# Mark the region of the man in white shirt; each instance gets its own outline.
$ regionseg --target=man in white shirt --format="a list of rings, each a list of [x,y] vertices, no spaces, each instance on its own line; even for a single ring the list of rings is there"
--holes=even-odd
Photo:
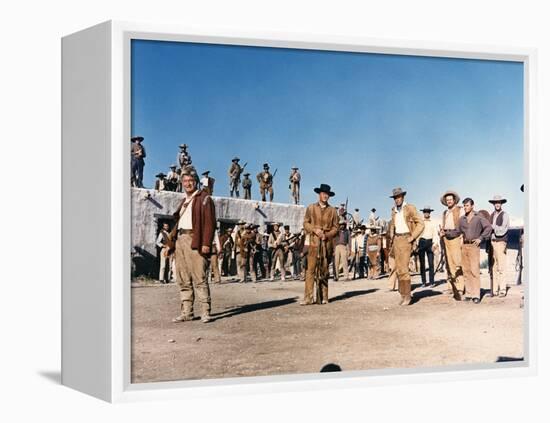
[[[422,209],[424,220],[424,230],[419,238],[418,247],[418,251],[420,263],[420,269],[422,284],[422,286],[426,286],[426,265],[425,260],[428,259],[429,285],[434,286],[434,256],[433,249],[438,241],[438,231],[436,225],[430,218],[433,211],[428,205]]]
[[[462,245],[462,236],[459,230],[459,220],[464,214],[463,208],[459,206],[460,196],[455,191],[447,190],[440,199],[441,204],[447,208],[443,213],[442,226],[439,236],[443,238],[445,250],[445,260],[447,268],[447,289],[457,301],[461,301],[465,288],[462,265],[462,255],[461,251]]]

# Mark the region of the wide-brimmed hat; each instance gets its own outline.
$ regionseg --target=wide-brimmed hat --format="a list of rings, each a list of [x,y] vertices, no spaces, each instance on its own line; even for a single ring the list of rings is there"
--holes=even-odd
[[[402,188],[400,187],[396,188],[395,187],[392,191],[392,195],[390,195],[390,198],[395,198],[399,196],[403,196],[406,195],[407,192],[402,190]],[[375,209],[374,211],[376,211]]]
[[[179,147],[184,149],[188,147],[188,145],[186,144],[180,144]]]
[[[328,197],[332,197],[336,194],[335,193],[331,191],[331,189],[330,185],[326,184],[319,184],[321,185],[317,188],[314,188],[314,192],[318,194],[322,192],[326,193],[330,196]]]
[[[232,160],[232,162],[236,162],[240,161],[240,158],[238,157],[234,157]]]
[[[211,172],[208,170],[204,172],[203,171],[202,175],[206,175],[205,176],[209,174]]]
[[[263,166],[263,168],[269,168],[269,164],[268,163],[264,163]]]
[[[237,225],[244,225],[247,223],[243,220],[241,220],[237,222]]]
[[[176,168],[178,167],[174,164],[170,165],[169,168],[173,169],[171,168]]]
[[[376,210],[377,209],[373,208],[372,207],[371,212],[376,212]]]
[[[487,201],[492,204],[499,203],[503,204],[507,202],[507,199],[504,198],[500,195],[495,195],[494,194],[493,199]]]
[[[244,176],[248,176],[251,174],[248,172],[243,174]]]
[[[133,142],[136,141],[140,141],[140,142],[144,140],[144,137],[140,136],[135,136],[131,138],[132,143]]]
[[[452,190],[448,190],[441,196],[440,201],[443,206],[447,206],[446,202],[445,200],[446,196],[451,195],[455,198],[455,203],[457,203],[460,201],[460,197],[457,192],[456,192]]]
[[[366,229],[373,230],[380,230],[382,229],[378,226],[373,225],[370,225],[366,226]]]
[[[158,178],[162,178],[166,176],[164,173],[161,172],[156,175],[154,176]]]
[[[287,230],[287,229],[290,230],[290,226],[288,225],[284,225],[284,229]]]
[[[429,206],[426,206],[420,210],[423,212],[428,212],[430,213],[435,210],[433,209]]]
[[[361,210],[358,208],[353,209],[356,211],[357,211]]]
[[[294,167],[291,167],[291,169],[296,170],[300,169],[296,166],[292,166]]]

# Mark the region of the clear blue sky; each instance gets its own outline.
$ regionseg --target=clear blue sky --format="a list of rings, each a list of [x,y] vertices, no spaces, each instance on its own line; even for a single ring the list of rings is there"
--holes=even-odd
[[[518,189],[523,182],[523,67],[521,63],[405,56],[231,46],[137,40],[132,42],[132,134],[144,136],[147,154],[144,179],[145,186],[152,188],[156,172],[167,172],[170,164],[175,163],[179,144],[186,143],[198,172],[209,170],[216,180],[215,195],[229,196],[227,172],[233,156],[238,155],[253,178],[265,162],[278,171],[274,186],[276,202],[289,202],[288,178],[292,164],[300,167],[302,178],[302,203],[309,204],[317,199],[312,188],[328,182],[336,193],[333,204],[349,201],[350,210],[358,206],[364,216],[375,206],[381,216],[387,216],[393,203],[389,196],[393,187],[400,186],[408,191],[407,200],[419,207],[430,205],[439,212],[442,208],[438,198],[445,189],[450,188],[474,199],[478,209],[491,207],[487,200],[497,193],[508,197],[506,208],[513,216],[522,217],[524,196]],[[259,199],[259,190],[254,177],[252,196]]]

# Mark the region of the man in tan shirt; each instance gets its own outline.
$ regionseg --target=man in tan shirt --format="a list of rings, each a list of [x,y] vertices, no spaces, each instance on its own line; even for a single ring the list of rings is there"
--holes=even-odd
[[[407,204],[404,199],[406,192],[399,188],[395,188],[390,197],[394,199],[395,206],[392,209],[389,231],[392,244],[391,253],[395,258],[395,263],[398,281],[398,289],[401,296],[401,300],[399,304],[405,306],[411,304],[412,300],[411,293],[411,277],[409,271],[409,266],[412,250],[412,245],[416,239],[420,236],[424,229],[424,224],[418,214],[416,207],[411,204]]]
[[[442,195],[440,200],[442,204],[448,208],[443,212],[442,227],[440,231],[440,235],[443,239],[445,248],[445,260],[447,268],[447,288],[456,300],[460,302],[465,287],[463,277],[461,245],[462,247],[462,236],[459,230],[459,219],[464,215],[464,211],[458,204],[460,197],[455,191],[449,190]]]
[[[321,184],[319,188],[315,188],[314,192],[319,194],[319,201],[308,206],[304,218],[304,230],[309,239],[304,299],[300,304],[303,305],[309,305],[314,303],[313,295],[314,283],[318,282],[318,298],[320,297],[321,304],[328,304],[328,287],[329,265],[330,259],[332,255],[332,240],[338,232],[338,215],[336,209],[328,204],[328,199],[335,195],[330,186],[326,184]]]

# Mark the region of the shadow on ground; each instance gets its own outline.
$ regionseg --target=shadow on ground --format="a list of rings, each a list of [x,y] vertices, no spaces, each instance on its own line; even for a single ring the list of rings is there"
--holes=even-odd
[[[413,296],[411,304],[414,304],[425,298],[427,298],[435,296],[442,295],[442,293],[438,291],[430,290],[423,290],[425,291],[415,292]]]
[[[212,314],[213,320],[217,320],[231,317],[242,314],[276,307],[283,306],[297,302],[297,297],[293,297],[280,300],[276,300],[268,301],[257,303],[249,304],[237,307],[223,312]]]
[[[333,302],[342,300],[354,297],[356,296],[365,295],[378,291],[377,287],[376,289],[372,289],[353,291],[349,291],[330,299],[330,302]]]

